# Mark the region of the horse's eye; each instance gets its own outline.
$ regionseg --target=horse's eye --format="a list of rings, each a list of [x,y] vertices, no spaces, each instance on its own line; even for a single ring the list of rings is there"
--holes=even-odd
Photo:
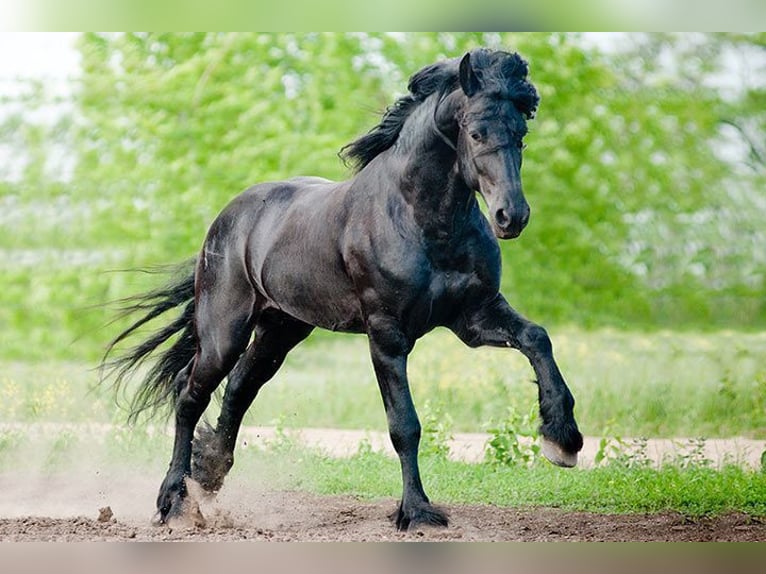
[[[478,131],[473,131],[475,132],[470,132],[470,136],[474,141],[479,142],[482,140],[482,136],[481,135]]]

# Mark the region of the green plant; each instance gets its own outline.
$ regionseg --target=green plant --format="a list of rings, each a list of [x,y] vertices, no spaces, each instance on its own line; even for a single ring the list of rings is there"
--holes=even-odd
[[[508,466],[528,466],[532,464],[539,458],[540,448],[537,431],[538,421],[537,407],[535,405],[528,413],[521,415],[514,407],[508,407],[506,417],[499,421],[493,422],[488,430],[491,436],[487,443],[486,450],[486,460],[493,464]]]
[[[605,432],[599,442],[599,446],[594,458],[595,466],[632,469],[652,467],[652,461],[648,454],[648,439],[644,437],[629,439],[624,439],[619,436],[610,436],[610,432]]]
[[[0,431],[0,469],[4,470],[11,459],[18,451],[18,447],[22,443],[24,436],[22,431],[13,429]]]
[[[546,464],[517,465],[509,466],[490,461],[477,465],[432,457],[423,476],[429,496],[435,501],[452,504],[489,504],[514,507],[545,506],[578,511],[622,513],[675,511],[690,516],[706,516],[729,512],[742,512],[758,517],[766,516],[766,473],[754,472],[736,466],[726,466],[719,470],[695,467],[682,468],[669,464],[658,469],[644,465],[639,457],[632,467],[618,464],[568,471]],[[284,488],[303,488],[323,494],[349,494],[368,499],[400,496],[400,476],[396,459],[380,453],[364,453],[342,459],[335,459],[301,446],[304,455],[289,454],[290,460],[296,461],[290,476],[281,473]],[[264,456],[271,457],[269,467],[281,468],[280,454],[266,452]]]
[[[287,419],[285,415],[281,414],[278,419],[274,423],[274,437],[266,442],[266,447],[275,452],[289,452],[295,450],[297,443],[295,437],[291,436],[286,429],[285,424]]]
[[[620,437],[612,437],[604,436],[600,439],[598,449],[594,457],[594,463],[596,466],[607,464],[617,459],[622,455],[623,451],[622,447],[624,443]]]
[[[682,469],[703,468],[711,468],[713,463],[705,454],[706,439],[703,437],[696,438],[687,440],[676,444],[678,450],[669,462],[674,465]],[[669,461],[663,461],[666,465]]]
[[[449,443],[453,438],[452,431],[452,418],[439,407],[434,405],[430,400],[426,400],[421,410],[421,441],[419,451],[421,455],[443,458],[447,458],[450,452]]]
[[[51,445],[44,462],[44,471],[49,473],[67,465],[69,462],[69,458],[74,448],[79,442],[81,437],[74,431],[64,430],[58,434]]]

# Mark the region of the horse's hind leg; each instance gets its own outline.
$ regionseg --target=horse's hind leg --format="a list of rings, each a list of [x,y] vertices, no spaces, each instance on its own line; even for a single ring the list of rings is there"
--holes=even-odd
[[[208,426],[199,429],[193,445],[192,476],[207,492],[216,492],[221,488],[224,479],[233,464],[233,455],[240,426],[244,416],[262,386],[271,379],[281,366],[288,352],[307,337],[314,330],[312,326],[276,311],[266,311],[258,318],[255,328],[255,338],[229,375],[220,415],[215,430]]]
[[[247,345],[252,328],[252,316],[254,297],[251,291],[237,290],[230,284],[224,286],[213,279],[205,284],[197,299],[195,322],[198,341],[197,353],[191,363],[176,377],[179,391],[175,406],[175,435],[172,458],[167,474],[160,488],[157,501],[160,523],[184,513],[184,500],[187,494],[185,480],[191,473],[191,455],[194,430],[202,414],[209,403],[211,394],[234,364]]]

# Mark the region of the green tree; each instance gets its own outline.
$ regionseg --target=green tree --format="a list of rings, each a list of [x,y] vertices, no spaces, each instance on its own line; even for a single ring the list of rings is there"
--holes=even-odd
[[[231,198],[252,183],[306,173],[340,180],[350,175],[336,155],[341,146],[373,127],[381,111],[406,89],[407,78],[420,67],[481,45],[514,49],[530,62],[531,77],[543,99],[536,119],[531,122],[523,168],[526,193],[532,207],[532,222],[519,240],[504,243],[503,289],[519,310],[547,324],[612,325],[627,328],[666,326],[755,326],[765,324],[763,198],[764,85],[755,84],[733,97],[712,81],[725,67],[731,49],[763,55],[763,35],[625,35],[623,49],[607,53],[572,34],[481,33],[382,34],[84,34],[81,38],[82,73],[66,111],[54,125],[43,125],[22,114],[6,115],[0,127],[2,143],[29,159],[0,185],[7,221],[0,244],[11,255],[4,264],[9,286],[0,297],[0,319],[13,327],[4,332],[3,353],[13,356],[94,356],[110,334],[96,328],[110,318],[107,310],[87,307],[149,288],[157,277],[104,271],[176,262],[195,254],[212,219]],[[45,86],[39,84],[18,98],[29,111],[49,104]],[[720,150],[733,142],[745,149],[744,160],[728,157]]]

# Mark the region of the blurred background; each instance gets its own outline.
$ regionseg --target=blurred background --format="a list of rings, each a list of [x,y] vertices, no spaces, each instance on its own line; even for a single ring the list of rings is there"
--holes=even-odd
[[[599,449],[591,460],[609,473],[560,473],[534,464],[538,400],[533,371],[522,354],[504,349],[469,349],[443,328],[421,339],[409,359],[408,372],[423,431],[421,462],[435,500],[527,504],[643,513],[665,508],[704,515],[722,507],[763,516],[766,419],[766,33],[487,33],[118,33],[0,33],[0,515],[94,515],[97,506],[109,504],[119,518],[148,519],[172,443],[159,418],[127,428],[125,409],[139,376],[117,393],[99,382],[98,363],[108,342],[125,327],[111,302],[157,286],[164,277],[135,271],[184,261],[197,253],[210,222],[231,199],[253,183],[305,174],[343,180],[351,175],[336,155],[341,147],[375,126],[386,107],[405,92],[408,77],[423,66],[481,45],[517,51],[526,59],[542,100],[528,136],[522,175],[533,218],[520,239],[503,242],[503,291],[513,306],[548,329],[563,373],[577,401],[575,412],[580,428]],[[385,431],[387,423],[364,337],[316,332],[287,357],[286,363],[247,414],[233,475],[246,493],[269,487],[371,496],[399,496],[398,463],[375,456],[367,438],[349,463],[288,449],[287,430],[317,428]],[[180,28],[200,6],[211,13],[204,23],[213,27],[220,17],[267,26],[269,14],[284,14],[292,24],[322,27],[335,18],[333,0],[298,11],[287,3],[250,2],[236,10],[193,0],[171,10],[140,0],[97,6],[77,0],[39,11],[60,28],[82,26],[70,19],[89,15],[103,29],[130,27],[123,18],[150,13]],[[543,0],[530,12],[489,18],[474,6],[441,1],[410,5],[390,3],[354,3],[383,28],[395,12],[413,28],[439,15],[463,25],[569,27],[594,16],[594,0],[568,8]],[[471,466],[472,483],[451,478],[464,472],[441,466],[453,433],[482,432],[488,465]],[[649,438],[669,438],[678,448],[664,463],[694,472],[646,482]],[[694,26],[709,7],[705,2],[667,4],[650,27],[668,26],[674,9],[681,26]],[[600,26],[618,10],[622,27],[647,25],[640,13],[615,1],[595,11]],[[740,476],[723,467],[753,459],[760,471]],[[736,0],[720,7],[750,25],[764,18],[735,9]],[[715,451],[715,463],[703,458],[713,438],[740,437]],[[13,22],[13,13],[3,9],[0,29]],[[512,12],[518,3],[488,1]],[[218,405],[214,401],[205,417],[214,421]],[[748,438],[747,457],[734,444]]]
[[[337,157],[338,149],[376,124],[382,111],[405,91],[408,77],[423,66],[481,45],[517,51],[529,61],[531,77],[542,97],[537,118],[531,122],[522,174],[533,217],[521,239],[503,243],[503,291],[515,307],[546,326],[637,331],[674,330],[761,330],[766,324],[766,34],[492,33],[164,34],[0,34],[0,338],[0,358],[15,360],[57,359],[94,362],[121,324],[104,327],[114,312],[100,305],[155,285],[158,277],[118,271],[178,262],[196,254],[210,221],[231,198],[253,183],[303,174],[342,180],[351,174]]]

